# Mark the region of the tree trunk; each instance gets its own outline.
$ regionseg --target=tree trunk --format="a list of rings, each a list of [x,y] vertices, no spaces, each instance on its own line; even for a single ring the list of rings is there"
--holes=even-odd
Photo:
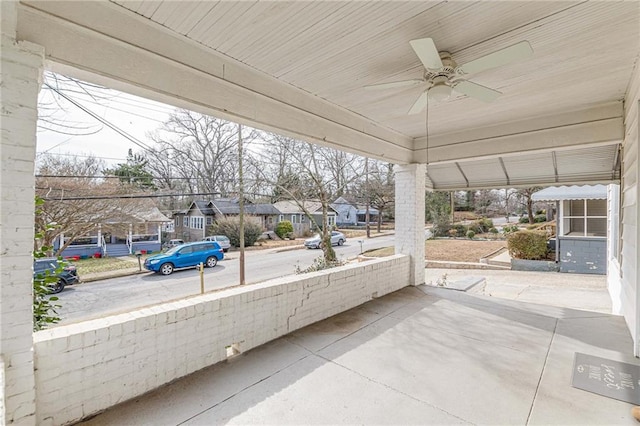
[[[322,247],[325,261],[327,263],[336,261],[336,256],[335,252],[332,247],[331,242],[331,233],[329,229],[328,222],[328,203],[323,194],[323,196],[321,200],[322,204]]]

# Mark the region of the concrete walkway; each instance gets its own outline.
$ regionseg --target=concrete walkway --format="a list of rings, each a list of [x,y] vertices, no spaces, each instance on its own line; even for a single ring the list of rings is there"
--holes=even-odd
[[[483,284],[477,293],[494,297],[549,305],[553,306],[592,311],[603,313],[612,313],[612,304],[607,288],[606,276],[600,275],[572,274],[567,273],[499,270],[482,270],[427,268],[425,283],[434,285],[446,275],[446,281],[453,282],[464,280],[469,277],[485,278]]]
[[[87,421],[88,425],[342,424],[563,424],[637,425],[629,413],[632,405],[570,387],[575,351],[615,360],[640,364],[632,355],[632,340],[622,317],[565,308],[545,306],[427,286],[409,287],[303,329],[180,380],[147,395],[125,403]]]

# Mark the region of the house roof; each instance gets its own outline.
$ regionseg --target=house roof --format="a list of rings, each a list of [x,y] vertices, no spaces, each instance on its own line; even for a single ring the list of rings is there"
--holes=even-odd
[[[301,208],[297,201],[290,200],[286,200],[277,202],[273,206],[282,214],[304,214],[304,209]],[[322,207],[322,203],[318,201],[303,201],[302,204],[306,210],[313,214],[316,213],[321,212]],[[334,207],[329,206],[330,209],[335,211]]]
[[[572,200],[595,199],[607,199],[607,185],[585,185],[583,186],[571,186],[549,187],[532,194],[532,199],[535,201],[553,201]]]
[[[256,215],[276,215],[281,213],[271,204],[246,202],[244,206],[245,213]],[[212,200],[213,205],[223,214],[239,214],[239,198],[234,198],[230,199],[226,198],[221,198]]]
[[[132,214],[132,216],[139,220],[143,222],[171,222],[171,220],[165,215],[155,206],[147,210],[138,211]]]
[[[188,210],[192,209],[194,205],[204,214],[207,215],[215,215],[215,212],[211,205],[210,201],[199,200],[195,200],[191,205]]]

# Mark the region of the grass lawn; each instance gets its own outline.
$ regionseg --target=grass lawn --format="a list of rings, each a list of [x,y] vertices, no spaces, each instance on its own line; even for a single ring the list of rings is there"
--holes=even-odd
[[[474,240],[442,239],[426,240],[425,247],[426,259],[431,260],[444,261],[477,262],[482,258],[499,249],[506,246],[506,241],[498,240],[494,241]],[[365,255],[373,257],[382,257],[394,254],[394,247],[388,247],[380,249],[365,252]]]
[[[114,257],[81,259],[76,261],[71,262],[76,268],[81,278],[83,274],[87,274],[99,272],[103,272],[138,267],[137,258],[134,256],[130,256],[131,260],[122,260],[124,259]],[[145,257],[143,256],[141,260],[143,262]]]

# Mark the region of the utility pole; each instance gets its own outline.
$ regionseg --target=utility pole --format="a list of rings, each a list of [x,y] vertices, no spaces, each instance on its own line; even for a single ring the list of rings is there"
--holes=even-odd
[[[242,125],[238,123],[238,147],[239,179],[239,230],[240,252],[240,285],[245,285],[245,250],[244,227],[244,194],[243,171],[243,152],[242,129]]]
[[[369,178],[369,162],[367,156],[365,164],[365,180],[366,202],[366,210],[365,214],[366,228],[366,234],[367,238],[370,238],[370,215],[369,211],[370,207],[370,201]]]

